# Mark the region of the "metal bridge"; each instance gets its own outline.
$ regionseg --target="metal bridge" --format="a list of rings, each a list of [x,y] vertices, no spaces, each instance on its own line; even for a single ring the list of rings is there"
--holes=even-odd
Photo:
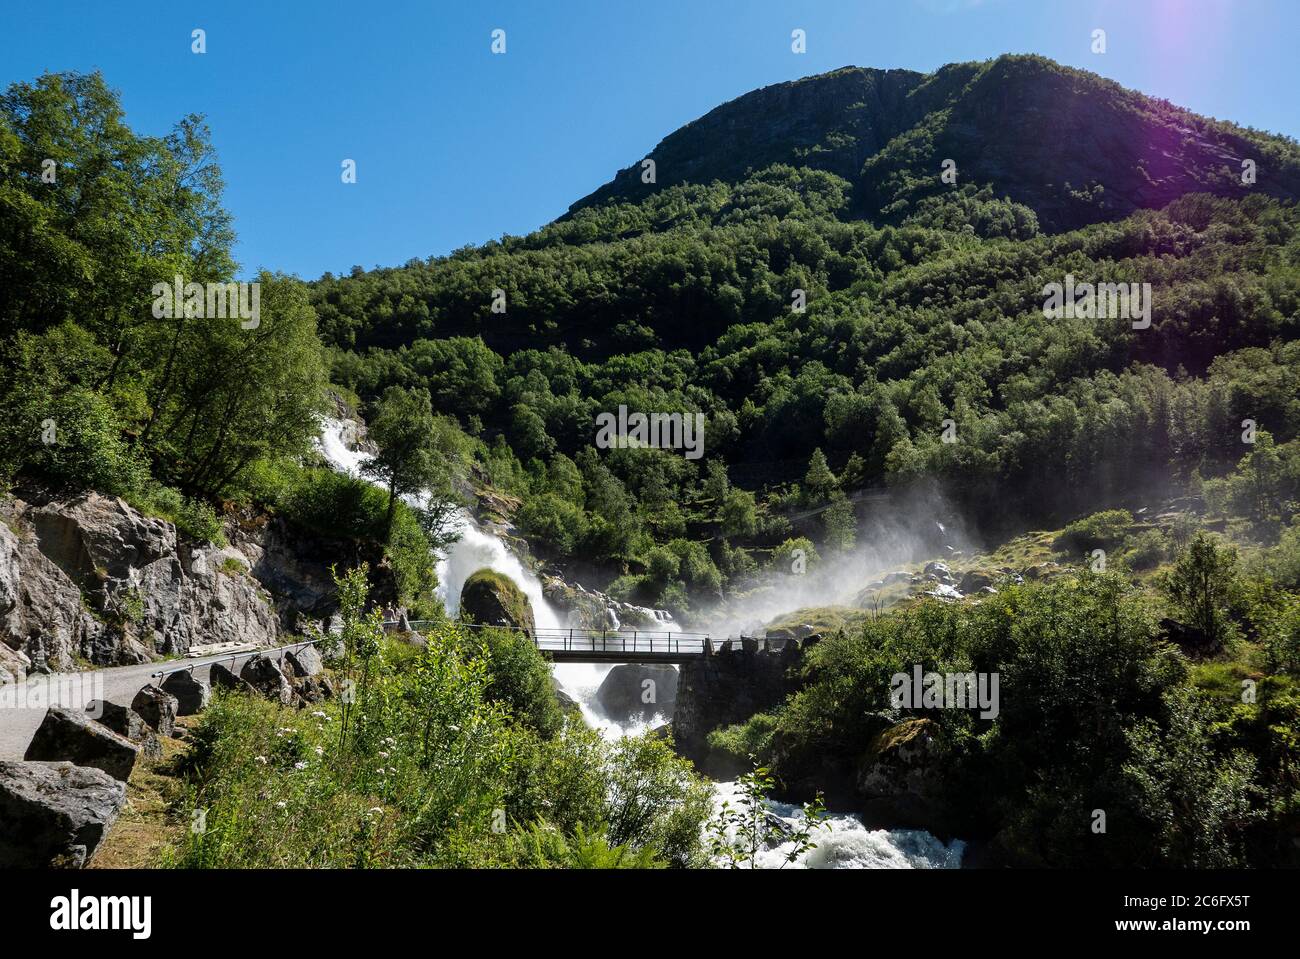
[[[465,627],[507,629],[528,634],[537,648],[556,662],[679,664],[701,657],[711,642],[708,634],[641,630],[604,630],[573,628],[543,628],[528,630],[522,627],[496,627],[461,623]],[[740,640],[733,640],[711,647],[716,652],[731,641],[740,648]],[[416,629],[424,621],[413,621],[409,625]]]

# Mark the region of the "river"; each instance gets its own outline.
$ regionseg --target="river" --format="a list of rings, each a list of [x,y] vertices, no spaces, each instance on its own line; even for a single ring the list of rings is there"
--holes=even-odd
[[[870,829],[855,815],[831,812],[812,837],[817,845],[791,865],[801,868],[959,868],[965,845],[960,839],[946,844],[926,831]],[[462,536],[437,560],[438,594],[450,616],[457,615],[462,586],[473,573],[486,567],[511,578],[523,591],[531,603],[538,628],[557,628],[566,625],[545,598],[540,580],[500,538],[481,528],[467,511],[460,510],[455,517]],[[603,713],[595,693],[613,665],[566,663],[551,666],[558,686],[578,704],[585,721],[609,740],[639,733],[672,717],[659,715],[649,722],[621,725]],[[318,447],[335,469],[357,477],[368,455],[349,447],[345,439],[347,423],[327,418],[322,427]],[[780,846],[761,851],[756,861],[761,868],[780,868],[786,861],[787,847]],[[770,812],[793,826],[802,816],[800,808],[769,800]],[[718,804],[737,795],[735,782],[715,783],[715,800]],[[680,631],[680,627],[670,619],[662,623],[666,631]]]

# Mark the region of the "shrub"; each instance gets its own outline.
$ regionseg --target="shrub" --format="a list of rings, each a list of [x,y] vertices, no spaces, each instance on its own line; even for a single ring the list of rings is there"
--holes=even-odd
[[[485,692],[488,698],[508,706],[515,720],[534,730],[544,738],[554,737],[563,726],[564,716],[557,699],[549,664],[527,634],[509,630],[486,629],[477,631],[486,651],[491,678]]]
[[[1133,522],[1133,516],[1126,510],[1117,509],[1099,512],[1069,524],[1053,543],[1053,548],[1064,551],[1081,551],[1086,553],[1098,548],[1111,549],[1120,543]]]
[[[560,556],[572,555],[587,532],[587,519],[582,508],[554,493],[548,492],[528,499],[516,516],[522,531],[533,537]]]
[[[1164,561],[1168,554],[1169,544],[1167,538],[1160,530],[1146,530],[1133,539],[1130,546],[1121,558],[1133,569],[1140,571],[1154,568]]]
[[[179,531],[195,540],[224,546],[226,542],[221,521],[213,507],[205,501],[186,497],[178,490],[149,481],[141,492],[127,496],[128,501],[145,513],[165,519],[175,524]]]

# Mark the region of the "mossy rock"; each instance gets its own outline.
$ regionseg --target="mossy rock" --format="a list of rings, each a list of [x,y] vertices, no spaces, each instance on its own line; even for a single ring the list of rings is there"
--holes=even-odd
[[[910,745],[920,736],[928,737],[936,734],[938,727],[932,720],[921,718],[901,721],[878,733],[872,740],[867,751],[867,759],[878,760],[884,755],[898,751]]]
[[[482,569],[470,576],[463,587],[460,599],[461,616],[477,624],[523,628],[531,635],[535,635],[535,624],[534,615],[528,598],[512,579],[491,569]]]

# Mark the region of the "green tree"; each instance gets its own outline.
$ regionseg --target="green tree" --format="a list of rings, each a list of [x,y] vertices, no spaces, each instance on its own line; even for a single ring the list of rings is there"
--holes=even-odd
[[[728,868],[758,868],[758,853],[770,847],[782,847],[782,869],[817,847],[812,838],[819,828],[827,828],[825,807],[820,793],[810,802],[804,804],[801,817],[793,827],[777,823],[770,811],[767,796],[776,785],[768,769],[755,764],[754,769],[738,778],[739,801],[734,807],[730,799],[724,800],[717,814],[709,823],[707,828],[711,856],[715,862]]]
[[[837,480],[829,468],[826,458],[821,449],[817,448],[813,451],[804,480],[804,486],[808,491],[813,502],[820,503],[829,500],[832,494],[838,487]]]
[[[830,550],[836,552],[848,552],[856,545],[857,520],[855,507],[852,501],[837,491],[834,495],[830,506],[823,511],[822,520],[825,533],[825,543]]]
[[[724,536],[738,536],[745,537],[752,536],[757,532],[758,524],[757,505],[754,495],[748,491],[738,488],[731,488],[725,496],[721,513],[721,527]]]
[[[1213,644],[1222,644],[1235,634],[1235,628],[1229,615],[1229,606],[1238,594],[1239,574],[1236,548],[1218,543],[1211,534],[1201,531],[1196,534],[1162,581],[1162,586],[1186,622],[1200,632]]]
[[[386,484],[389,494],[385,523],[385,540],[390,535],[399,497],[428,491],[435,495],[446,493],[450,489],[451,476],[448,453],[453,464],[463,455],[457,444],[456,431],[449,424],[434,417],[427,393],[392,387],[386,391],[369,423],[369,435],[380,448],[378,454],[365,464],[362,471]]]

